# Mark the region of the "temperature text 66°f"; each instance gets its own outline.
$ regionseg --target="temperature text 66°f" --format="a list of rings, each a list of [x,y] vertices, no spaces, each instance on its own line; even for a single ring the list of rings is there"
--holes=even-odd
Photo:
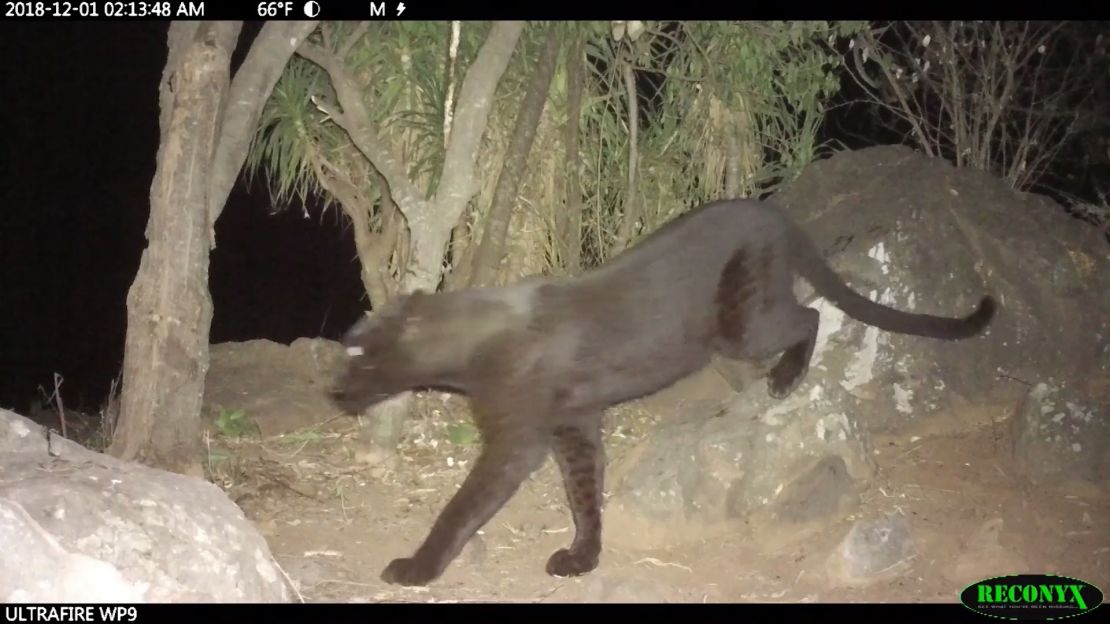
[[[283,2],[271,1],[269,2],[260,2],[257,6],[257,15],[262,18],[281,17],[287,17],[293,14],[294,10],[294,2]]]

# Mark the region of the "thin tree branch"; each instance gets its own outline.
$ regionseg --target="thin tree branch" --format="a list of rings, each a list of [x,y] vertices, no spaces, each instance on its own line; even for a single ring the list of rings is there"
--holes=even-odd
[[[340,60],[345,60],[354,46],[366,33],[370,25],[370,21],[361,21],[347,38],[340,48],[337,55]]]
[[[273,21],[265,24],[253,43],[246,57],[231,82],[219,139],[215,150],[208,198],[210,222],[214,224],[223,208],[246,158],[254,131],[266,102],[293,52],[316,27],[316,21],[299,21],[283,22]]]
[[[521,181],[549,91],[558,56],[560,42],[556,27],[549,27],[541,53],[531,75],[519,108],[504,162],[495,187],[493,200],[481,241],[472,261],[471,284],[479,286],[492,285],[496,279],[504,246]]]
[[[370,117],[354,79],[347,71],[341,59],[314,44],[306,43],[296,51],[302,57],[318,65],[328,74],[343,111],[340,115],[318,103],[347,133],[356,147],[386,179],[399,208],[408,219],[414,218],[412,212],[424,203],[422,195],[409,178],[401,158],[381,140],[369,122]]]
[[[446,151],[441,179],[436,195],[437,201],[450,198],[452,216],[456,218],[468,201],[479,190],[475,168],[479,146],[486,127],[495,89],[510,60],[524,26],[523,21],[507,21],[494,24],[487,39],[469,68],[460,87],[453,132]],[[441,197],[440,191],[446,192],[451,198]]]

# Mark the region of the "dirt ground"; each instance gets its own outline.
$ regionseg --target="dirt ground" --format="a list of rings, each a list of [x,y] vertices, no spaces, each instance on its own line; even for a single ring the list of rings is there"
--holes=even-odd
[[[294,433],[262,439],[213,436],[209,444],[211,479],[222,486],[257,525],[304,602],[958,602],[959,591],[975,580],[1010,573],[1053,573],[1080,578],[1101,587],[1110,587],[1110,508],[1103,488],[1083,481],[1048,489],[1022,485],[1013,475],[1002,413],[975,419],[943,418],[897,436],[873,438],[880,473],[855,515],[804,536],[778,535],[772,526],[750,531],[738,526],[735,535],[643,551],[606,547],[599,568],[585,577],[558,580],[543,573],[548,555],[569,543],[573,530],[556,467],[551,459],[484,528],[438,581],[426,588],[402,588],[379,581],[379,573],[392,558],[409,555],[420,543],[437,514],[462,481],[479,448],[472,440],[459,443],[456,426],[468,422],[465,408],[436,396],[422,398],[418,416],[409,421],[398,457],[373,467],[354,461],[358,421],[341,415]],[[917,553],[908,563],[863,586],[845,585],[826,563],[856,518],[889,512],[905,515]],[[650,434],[654,420],[634,403],[610,411],[606,431],[610,465]],[[954,422],[991,424],[953,426]]]

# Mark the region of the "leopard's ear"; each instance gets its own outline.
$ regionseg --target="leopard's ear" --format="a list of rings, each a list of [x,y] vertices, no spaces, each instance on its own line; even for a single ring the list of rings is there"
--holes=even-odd
[[[416,289],[410,293],[398,296],[397,301],[398,308],[404,317],[419,316],[419,311],[424,303],[431,299],[432,295],[424,290],[420,289]]]
[[[370,316],[385,320],[405,316],[409,314],[414,304],[418,302],[426,296],[423,291],[419,290],[410,293],[398,293],[377,308],[368,313]]]
[[[371,329],[375,320],[373,313],[367,310],[345,333],[339,342],[345,346],[351,346]]]
[[[424,290],[417,290],[410,293],[404,293],[398,294],[379,307],[366,311],[362,317],[346,332],[340,342],[345,345],[351,345],[374,329],[393,325],[418,315],[417,306],[429,296]]]
[[[418,289],[404,295],[404,301],[398,302],[401,307],[398,316],[403,326],[400,337],[400,342],[409,342],[419,339],[423,330],[429,309],[428,304],[433,296],[423,290]]]

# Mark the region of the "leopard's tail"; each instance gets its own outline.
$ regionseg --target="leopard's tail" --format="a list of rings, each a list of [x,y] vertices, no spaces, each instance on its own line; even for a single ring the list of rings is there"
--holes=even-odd
[[[983,296],[976,310],[965,317],[945,317],[901,311],[873,301],[852,290],[831,268],[808,236],[797,227],[791,227],[789,244],[795,263],[795,271],[813,285],[816,291],[852,318],[869,325],[892,332],[949,340],[959,340],[976,336],[984,330],[994,317],[996,310],[995,300],[988,295]]]

